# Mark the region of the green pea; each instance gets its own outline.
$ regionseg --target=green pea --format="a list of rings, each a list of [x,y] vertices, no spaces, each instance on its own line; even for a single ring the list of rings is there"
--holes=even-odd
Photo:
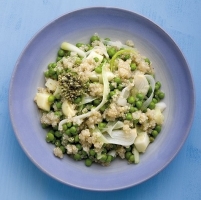
[[[59,61],[63,58],[59,56],[56,58],[56,62],[57,62]]]
[[[134,104],[135,102],[135,97],[131,96],[129,98],[128,96],[127,102],[130,104]]]
[[[62,107],[62,103],[60,102],[56,102],[56,105],[57,109],[61,109]],[[55,98],[56,98],[56,97],[55,96]]]
[[[49,76],[49,71],[45,71],[44,74],[44,75],[47,79]]]
[[[149,58],[145,58],[145,62],[146,62],[150,65],[151,62],[150,62]]]
[[[131,113],[138,111],[139,110],[135,107],[131,106],[129,110],[130,114]]]
[[[144,95],[142,93],[138,93],[136,96],[139,100],[143,100],[144,99]]]
[[[161,125],[156,125],[155,130],[159,133],[160,133],[162,128]]]
[[[136,70],[137,67],[135,63],[131,63],[130,68],[131,68],[131,72],[132,71]]]
[[[70,128],[69,130],[68,128],[65,132],[66,135],[71,136]]]
[[[127,152],[131,151],[131,147],[130,146],[126,148],[126,152]]]
[[[57,65],[57,63],[51,63],[51,68],[55,68]]]
[[[79,135],[75,135],[74,140],[75,143],[78,143],[79,141]]]
[[[125,57],[122,59],[127,60],[131,57],[129,56],[131,55],[127,54],[123,56]]]
[[[78,143],[77,145],[76,143],[76,147],[80,152],[82,149],[82,145]]]
[[[158,100],[155,98],[152,99],[152,100],[155,104],[158,103]]]
[[[112,47],[108,48],[107,52],[110,58],[112,58],[115,54],[117,51],[115,47]]]
[[[132,154],[129,150],[127,153],[126,151],[125,157],[128,161],[129,159]]]
[[[99,99],[95,99],[93,102],[94,105],[97,106],[101,103],[101,100]]]
[[[76,161],[81,160],[81,155],[77,153],[75,154],[73,155],[75,156],[73,156]]]
[[[109,97],[111,97],[115,95],[115,91],[111,91],[110,93],[109,91]]]
[[[156,130],[153,130],[151,133],[151,134],[155,139],[157,137],[158,133]]]
[[[46,140],[48,143],[54,141],[55,137],[54,139],[54,134],[50,132],[48,132],[46,136]]]
[[[67,122],[67,124],[66,124],[69,129],[72,125],[72,122]]]
[[[131,163],[134,163],[135,162],[135,158],[133,154],[129,157],[128,161]]]
[[[55,142],[55,146],[58,147],[62,146],[61,145],[61,144],[60,140],[56,140]]]
[[[56,94],[55,97],[55,98],[59,100],[60,98],[61,100],[61,95],[60,94]]]
[[[64,124],[63,123],[62,128],[64,131],[67,130],[67,126],[68,125]]]
[[[90,40],[91,43],[95,41],[100,41],[100,38],[97,36],[95,35],[91,37]]]
[[[113,156],[112,155],[108,155],[106,161],[104,162],[109,163],[113,160]]]
[[[104,112],[105,111],[107,107],[105,103],[100,109],[101,112]]]
[[[64,50],[60,49],[58,52],[58,56],[61,57],[63,57],[65,53]]]
[[[101,130],[105,128],[107,124],[103,122],[102,122],[98,124],[98,128]]]
[[[123,91],[121,90],[125,87],[124,86],[120,84],[120,85],[117,86],[117,88],[119,91]]]
[[[160,90],[161,86],[161,83],[158,81],[157,80],[156,84],[159,88]]]
[[[99,60],[98,56],[97,58],[96,56],[94,59],[95,62],[98,62]]]
[[[148,107],[151,109],[154,109],[155,107],[155,103],[152,101],[149,105]]]
[[[70,129],[70,133],[74,135],[78,134],[77,133],[77,130],[75,126],[72,126]]]
[[[105,162],[107,160],[107,156],[108,155],[104,154],[102,155],[100,160],[103,162]]]
[[[75,104],[79,104],[82,100],[82,98],[81,97],[77,97],[74,101]]]
[[[161,92],[159,92],[158,95],[159,99],[163,99],[165,97],[165,93]]]
[[[102,72],[102,68],[99,66],[95,68],[95,72],[99,74],[103,73]]]
[[[153,139],[155,138],[150,136],[149,139],[151,144],[152,143],[153,143],[155,139]]]
[[[132,120],[133,118],[131,113],[127,113],[126,116],[126,120]]]
[[[50,95],[48,98],[48,102],[51,103],[53,103],[55,99],[54,95]]]
[[[48,71],[49,76],[52,76],[56,74],[56,71],[54,69],[50,68]]]
[[[62,145],[59,147],[64,155],[65,151],[66,153],[66,150],[64,146]]]
[[[62,137],[62,133],[59,131],[55,131],[54,135],[59,138]]]
[[[91,156],[95,156],[96,153],[94,149],[90,149],[89,152],[90,157]]]
[[[129,161],[130,163],[134,163],[135,160],[134,155],[132,155],[129,157]]]
[[[84,43],[77,43],[76,45],[78,48],[84,45],[82,44]]]
[[[121,77],[115,77],[114,80],[117,84],[121,84],[122,82],[120,78]]]
[[[110,84],[110,91],[114,90],[115,89],[114,85]]]
[[[87,151],[86,153],[83,149],[81,152],[82,158],[87,158],[88,156]]]
[[[141,102],[143,101],[138,101],[140,100],[136,101],[136,104],[135,104],[138,109],[140,109],[141,108],[143,103]]]
[[[92,160],[90,159],[86,159],[85,161],[85,165],[88,167],[90,167],[92,164]]]

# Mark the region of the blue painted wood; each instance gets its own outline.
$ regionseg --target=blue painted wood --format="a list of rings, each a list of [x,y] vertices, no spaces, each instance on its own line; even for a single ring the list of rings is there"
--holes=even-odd
[[[201,81],[200,77],[201,73],[200,67],[201,59],[200,53],[201,39],[200,40],[201,30],[200,22],[201,16],[201,0],[170,0],[166,1],[156,0],[149,1],[145,0],[126,1],[121,0],[111,1],[103,0],[73,1],[59,0],[55,1],[49,0],[20,0],[16,1],[10,0],[0,0],[0,67],[1,71],[0,76],[0,199],[10,200],[15,199],[29,200],[36,199],[66,199],[70,200],[81,199],[85,200],[94,199],[112,199],[121,200],[140,199],[147,200],[151,199],[158,200],[162,199],[167,200],[173,199],[178,200],[197,200],[201,199],[201,188],[200,184],[201,176],[201,133],[200,129],[201,113],[201,93]],[[189,64],[195,84],[196,96],[196,109],[194,122],[189,137],[181,150],[174,160],[164,170],[154,177],[147,181],[134,187],[124,190],[104,193],[85,191],[69,187],[52,179],[40,171],[26,156],[19,145],[16,139],[11,125],[8,108],[8,94],[9,84],[13,68],[21,52],[29,40],[47,23],[65,13],[78,9],[93,6],[98,6],[117,7],[130,10],[149,18],[164,29],[175,41],[183,52]]]

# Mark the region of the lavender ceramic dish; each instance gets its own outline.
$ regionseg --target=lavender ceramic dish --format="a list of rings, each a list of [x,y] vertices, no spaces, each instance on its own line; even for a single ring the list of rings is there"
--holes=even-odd
[[[180,50],[171,38],[159,27],[149,20],[135,13],[119,9],[109,8],[89,8],[72,12],[61,17],[55,20],[43,28],[28,44],[19,58],[13,73],[10,86],[9,99],[10,114],[14,130],[17,138],[21,146],[32,162],[44,172],[53,178],[65,184],[75,187],[89,190],[104,191],[116,190],[130,187],[138,184],[154,176],[168,165],[176,155],[181,148],[189,133],[193,118],[194,110],[194,90],[191,75],[187,64]],[[125,162],[119,160],[114,162],[108,167],[102,167],[94,164],[90,168],[86,167],[83,162],[76,162],[66,156],[62,160],[55,158],[52,152],[53,146],[45,142],[45,130],[40,127],[40,115],[33,100],[36,92],[36,88],[43,85],[43,73],[48,63],[54,61],[56,53],[62,41],[68,41],[75,44],[78,41],[87,42],[90,36],[96,32],[103,37],[109,37],[113,40],[120,40],[124,42],[129,39],[133,40],[138,50],[152,61],[156,72],[157,80],[162,81],[163,89],[166,94],[165,102],[167,106],[165,113],[165,121],[163,129],[160,135],[141,158],[139,165],[129,165]]]

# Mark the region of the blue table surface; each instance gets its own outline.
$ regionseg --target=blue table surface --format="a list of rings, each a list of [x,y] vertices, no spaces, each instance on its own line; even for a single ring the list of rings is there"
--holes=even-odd
[[[121,200],[140,199],[147,200],[151,199],[158,200],[197,200],[201,199],[201,134],[200,128],[201,114],[201,78],[201,57],[200,53],[201,41],[201,27],[200,23],[201,15],[201,0],[133,0],[90,0],[84,1],[75,0],[71,1],[67,0],[0,0],[0,66],[1,70],[0,77],[0,177],[0,199],[5,200],[20,199],[18,200],[45,199],[69,199],[67,200],[86,199],[110,199]],[[150,19],[165,30],[173,39],[182,51],[189,65],[195,85],[196,98],[195,115],[192,127],[189,136],[181,150],[175,158],[165,169],[155,176],[142,184],[124,190],[109,192],[92,192],[73,188],[56,181],[45,174],[34,165],[25,154],[19,144],[13,131],[9,115],[8,102],[9,86],[11,75],[18,57],[30,39],[44,26],[52,20],[64,14],[82,8],[95,6],[108,7],[117,7],[133,11]]]

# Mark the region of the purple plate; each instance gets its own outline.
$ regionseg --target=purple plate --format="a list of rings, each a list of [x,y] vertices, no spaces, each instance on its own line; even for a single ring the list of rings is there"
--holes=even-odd
[[[75,187],[89,190],[104,191],[116,190],[130,187],[138,184],[152,177],[166,167],[175,156],[181,148],[189,133],[193,118],[194,110],[194,91],[192,79],[188,66],[183,55],[173,40],[158,26],[149,20],[135,13],[129,11],[113,8],[88,8],[69,13],[55,20],[46,26],[38,33],[33,38],[26,47],[17,62],[13,73],[10,85],[9,100],[10,114],[14,130],[17,138],[21,146],[27,155],[35,165],[48,175],[65,184]],[[120,40],[124,42],[128,39],[132,39],[140,53],[149,57],[152,62],[156,72],[156,79],[162,82],[163,90],[166,95],[165,101],[167,108],[164,113],[165,115],[165,122],[162,131],[153,144],[149,146],[147,152],[140,157],[140,163],[136,165],[130,165],[126,162],[121,160],[116,160],[108,167],[99,166],[95,164],[90,167],[85,167],[84,162],[76,162],[66,156],[62,160],[55,158],[52,152],[54,145],[47,144],[45,140],[45,132],[40,125],[40,115],[34,102],[33,101],[37,88],[44,85],[43,72],[46,68],[49,62],[55,61],[55,55],[63,41],[67,41],[71,43],[83,42],[87,42],[93,33],[97,33],[102,37],[108,37],[114,40]]]

